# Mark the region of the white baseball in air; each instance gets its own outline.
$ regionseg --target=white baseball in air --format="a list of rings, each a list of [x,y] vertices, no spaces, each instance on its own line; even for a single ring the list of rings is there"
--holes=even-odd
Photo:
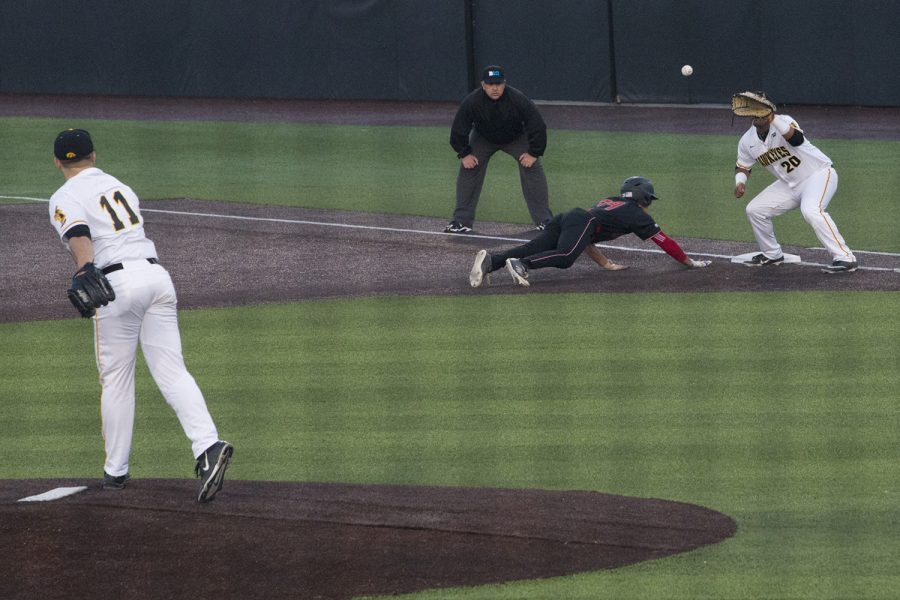
[[[689,65],[684,65],[681,69],[681,74],[686,77],[691,76],[693,72],[693,68]]]

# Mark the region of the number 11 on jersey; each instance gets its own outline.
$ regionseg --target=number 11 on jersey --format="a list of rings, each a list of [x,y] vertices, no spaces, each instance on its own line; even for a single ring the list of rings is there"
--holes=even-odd
[[[107,212],[111,218],[115,231],[119,231],[125,228],[125,225],[119,217],[115,208],[109,201],[106,196],[100,196],[100,204]],[[117,204],[121,205],[127,211],[130,223],[136,226],[140,221],[138,217],[131,208],[123,194],[118,190],[113,193],[113,198]]]

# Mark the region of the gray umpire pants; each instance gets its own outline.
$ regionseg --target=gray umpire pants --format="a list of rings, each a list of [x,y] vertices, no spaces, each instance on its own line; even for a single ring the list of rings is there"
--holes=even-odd
[[[518,157],[529,150],[527,135],[524,133],[513,141],[504,145],[495,144],[486,140],[474,130],[470,136],[470,145],[479,163],[474,169],[466,169],[461,165],[458,173],[456,192],[456,206],[452,220],[467,226],[473,226],[477,204],[479,200],[490,158],[498,151],[502,151],[513,157],[518,166],[522,191],[533,222],[536,226],[553,218],[549,208],[548,187],[540,157],[529,169],[518,163]]]

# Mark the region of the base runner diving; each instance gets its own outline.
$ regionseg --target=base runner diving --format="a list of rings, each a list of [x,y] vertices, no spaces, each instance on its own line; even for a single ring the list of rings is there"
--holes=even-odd
[[[707,260],[695,260],[687,256],[676,241],[663,232],[646,210],[652,201],[657,199],[652,181],[643,177],[635,176],[624,180],[618,195],[605,198],[589,209],[576,208],[556,215],[539,235],[527,243],[504,251],[491,254],[486,250],[479,250],[469,276],[471,287],[481,287],[492,272],[505,267],[515,283],[521,286],[529,286],[529,271],[549,267],[564,269],[571,267],[583,252],[605,270],[618,270],[627,268],[608,259],[594,244],[614,239],[626,234],[633,233],[643,240],[651,239],[673,259],[690,268],[704,268],[711,263]]]

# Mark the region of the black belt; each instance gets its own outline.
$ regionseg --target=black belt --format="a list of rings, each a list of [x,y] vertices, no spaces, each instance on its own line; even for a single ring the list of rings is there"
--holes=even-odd
[[[117,271],[122,270],[124,267],[122,263],[115,263],[105,267],[100,271],[105,275]],[[146,258],[147,262],[151,264],[157,264],[159,263],[158,259],[154,258]]]

